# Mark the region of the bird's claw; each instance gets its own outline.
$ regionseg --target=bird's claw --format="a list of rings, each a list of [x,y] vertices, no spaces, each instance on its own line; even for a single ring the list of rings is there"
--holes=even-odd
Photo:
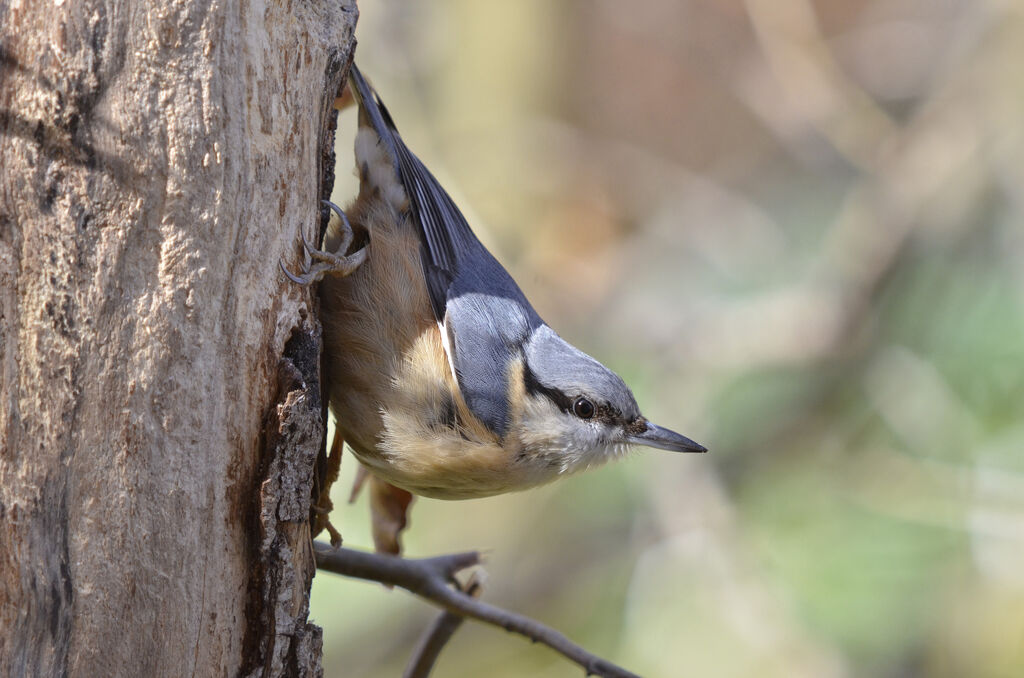
[[[300,234],[303,247],[303,260],[301,274],[292,273],[285,265],[284,260],[280,261],[280,266],[285,275],[294,283],[304,285],[320,281],[327,275],[342,277],[349,275],[359,267],[366,259],[366,248],[364,247],[349,255],[341,255],[321,250],[313,246],[306,238],[304,234]],[[329,201],[321,201],[338,215],[341,221],[340,234],[341,240],[335,251],[346,252],[354,237],[351,225],[343,210]]]
[[[321,204],[328,206],[339,218],[341,222],[340,235],[341,233],[341,241],[337,247],[337,251],[342,252],[346,252],[350,246],[354,237],[354,232],[350,222],[345,212],[335,204],[328,200],[322,200]]]

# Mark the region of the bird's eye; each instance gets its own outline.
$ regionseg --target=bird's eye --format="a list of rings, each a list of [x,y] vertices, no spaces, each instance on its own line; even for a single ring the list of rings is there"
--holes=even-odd
[[[583,397],[578,397],[573,404],[573,413],[578,417],[582,419],[589,419],[594,415],[595,409],[591,401]]]

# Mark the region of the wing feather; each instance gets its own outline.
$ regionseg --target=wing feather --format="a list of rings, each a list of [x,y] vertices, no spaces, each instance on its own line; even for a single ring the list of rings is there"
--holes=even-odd
[[[355,96],[360,105],[361,114],[366,117],[359,122],[369,124],[385,147],[405,190],[413,223],[417,226],[423,246],[423,263],[433,310],[438,321],[444,321],[449,287],[458,275],[462,259],[478,252],[482,247],[465,218],[449,195],[432,174],[404,143],[389,113],[377,94],[353,63],[350,74]]]
[[[394,197],[396,208],[408,210],[421,242],[422,266],[433,312],[446,339],[444,343],[452,371],[469,408],[496,435],[503,436],[508,426],[509,368],[521,357],[522,347],[531,333],[543,323],[512,278],[478,240],[460,210],[434,177],[404,143],[384,105],[354,64],[350,72],[353,93],[359,105],[361,130],[369,126],[392,165],[385,174],[387,178],[398,177],[403,193]]]

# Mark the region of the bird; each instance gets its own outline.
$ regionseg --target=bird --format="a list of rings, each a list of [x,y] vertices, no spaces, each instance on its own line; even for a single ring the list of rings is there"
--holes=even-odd
[[[633,444],[677,452],[706,452],[706,447],[644,418],[631,390],[617,374],[558,335],[539,315],[511,276],[479,240],[449,194],[404,142],[386,106],[358,68],[352,63],[346,92],[359,108],[354,148],[360,193],[345,210],[325,201],[338,218],[331,219],[320,250],[304,239],[303,269],[297,274],[280,265],[290,280],[303,285],[319,282],[325,382],[337,432],[358,459],[370,484],[376,550],[398,554],[411,495],[450,500],[484,497],[533,487],[617,459]]]

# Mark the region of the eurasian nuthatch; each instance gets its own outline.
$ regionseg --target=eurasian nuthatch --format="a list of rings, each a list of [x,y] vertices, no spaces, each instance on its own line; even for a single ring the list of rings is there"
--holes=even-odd
[[[309,247],[302,276],[287,275],[298,283],[323,280],[320,291],[328,397],[339,431],[374,480],[424,496],[446,499],[482,497],[535,486],[618,457],[632,444],[683,452],[704,452],[706,448],[681,435],[653,424],[642,416],[632,393],[619,376],[557,335],[539,316],[509,274],[475,236],[463,215],[429,170],[407,147],[378,96],[353,64],[348,85],[359,108],[355,153],[361,188],[356,201],[332,222],[320,252]],[[395,551],[398,544],[380,544],[378,548]]]

